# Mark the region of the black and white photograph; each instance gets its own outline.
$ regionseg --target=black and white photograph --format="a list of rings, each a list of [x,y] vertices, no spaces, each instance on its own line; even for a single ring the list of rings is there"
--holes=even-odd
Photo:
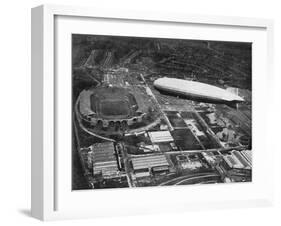
[[[252,118],[252,42],[239,42],[199,40],[112,36],[85,34],[72,34],[72,190],[116,188],[131,188],[157,186],[214,184],[252,182]]]

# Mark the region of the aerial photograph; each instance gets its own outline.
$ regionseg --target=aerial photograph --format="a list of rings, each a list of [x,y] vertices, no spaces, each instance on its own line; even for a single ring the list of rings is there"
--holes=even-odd
[[[175,39],[93,35],[89,34],[72,34],[72,173],[72,190],[118,188],[132,188],[158,186],[207,184],[252,182],[252,176],[252,43],[202,40]]]

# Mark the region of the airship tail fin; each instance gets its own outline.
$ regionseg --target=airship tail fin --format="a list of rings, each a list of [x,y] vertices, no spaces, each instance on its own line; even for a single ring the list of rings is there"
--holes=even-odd
[[[239,108],[239,103],[235,101],[231,101],[233,102],[227,103],[228,106],[234,109],[238,110]]]

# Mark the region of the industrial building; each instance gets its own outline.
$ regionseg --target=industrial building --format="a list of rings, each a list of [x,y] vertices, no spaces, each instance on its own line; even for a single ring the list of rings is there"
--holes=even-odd
[[[231,155],[226,155],[224,156],[223,157],[223,158],[229,169],[234,169],[232,168],[240,169],[244,168],[244,166],[235,156]]]
[[[168,131],[153,131],[148,133],[152,143],[170,142],[172,142],[174,140],[170,132]]]
[[[96,175],[100,175],[104,178],[111,178],[116,177],[120,174],[119,173],[118,165],[115,153],[114,144],[111,142],[106,142],[102,143],[97,143],[93,144],[90,148],[92,152],[89,152],[93,166],[93,174]]]
[[[244,168],[249,168],[250,170],[251,166],[251,165],[239,151],[234,150],[233,152],[232,152],[235,157],[243,164]]]
[[[159,170],[164,171],[168,171],[169,169],[169,164],[165,155],[161,154],[163,155],[145,156],[146,157],[133,158],[132,161],[132,166],[135,173],[145,172],[149,172],[150,170],[159,171]]]
[[[252,165],[252,151],[248,150],[244,150],[240,152],[242,153],[242,154],[251,165]]]
[[[194,98],[195,99],[204,99],[217,102],[222,102],[220,101],[227,102],[243,102],[244,100],[243,98],[222,88],[204,83],[199,82],[173,78],[163,77],[165,78],[160,78],[154,81],[154,85],[158,90],[170,93],[176,95]]]
[[[247,159],[243,156],[242,152],[235,150],[233,150],[230,155],[227,155],[223,156],[224,163],[223,165],[228,169],[241,169],[250,170],[251,168],[251,163],[247,161]]]

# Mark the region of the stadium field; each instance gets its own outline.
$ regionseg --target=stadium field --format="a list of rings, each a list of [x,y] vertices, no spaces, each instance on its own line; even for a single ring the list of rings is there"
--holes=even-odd
[[[111,116],[119,116],[128,117],[130,113],[130,108],[128,102],[123,100],[112,100],[110,101],[102,101],[100,104],[100,111],[101,115],[108,117]]]

